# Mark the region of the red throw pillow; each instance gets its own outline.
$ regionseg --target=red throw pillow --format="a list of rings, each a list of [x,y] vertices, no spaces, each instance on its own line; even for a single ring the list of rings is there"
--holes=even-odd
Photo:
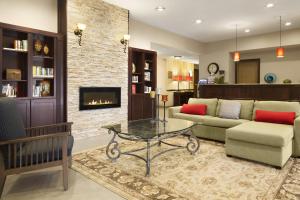
[[[183,113],[187,114],[202,115],[206,115],[207,109],[207,105],[203,104],[184,104],[181,109],[180,112]]]
[[[256,116],[255,121],[264,122],[276,123],[283,124],[293,125],[295,120],[296,114],[295,112],[277,112],[262,110],[256,110]]]

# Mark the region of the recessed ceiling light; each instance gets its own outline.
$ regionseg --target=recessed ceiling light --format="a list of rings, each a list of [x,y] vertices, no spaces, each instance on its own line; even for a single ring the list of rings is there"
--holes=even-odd
[[[265,6],[268,8],[271,8],[275,6],[273,3],[269,3]]]
[[[197,24],[201,24],[203,21],[200,19],[196,19],[198,20],[195,20],[196,25]]]
[[[293,24],[291,22],[287,22],[286,21],[285,26],[291,26]]]
[[[157,6],[155,9],[160,12],[164,11],[166,8],[162,6]]]
[[[244,32],[246,33],[248,33],[252,30],[248,29],[245,29]]]
[[[174,58],[178,60],[182,58],[182,56],[174,56]]]

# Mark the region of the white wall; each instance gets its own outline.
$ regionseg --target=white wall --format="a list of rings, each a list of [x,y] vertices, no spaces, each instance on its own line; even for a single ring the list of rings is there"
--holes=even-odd
[[[300,83],[300,48],[289,48],[291,49],[286,49],[286,53],[284,58],[279,58],[281,59],[276,58],[274,50],[269,50],[256,53],[244,53],[240,55],[245,59],[251,59],[260,58],[261,63],[260,66],[260,83],[265,83],[264,78],[265,74],[270,72],[276,74],[277,78],[276,84],[277,83],[282,83],[284,79],[291,79],[293,83]]]
[[[57,0],[0,0],[0,22],[37,29],[53,32],[57,32]]]
[[[199,69],[200,79],[208,76],[207,68],[208,64],[212,62],[216,62],[220,65],[220,69],[225,70],[225,81],[230,83],[234,83],[235,76],[234,71],[234,63],[230,54],[231,52],[235,51],[235,39],[231,40],[228,40],[216,42],[208,43],[205,46],[205,54],[200,56],[200,62]],[[254,36],[239,38],[238,47],[239,51],[244,52],[242,51],[256,50],[260,53],[262,49],[268,49],[272,48],[275,52],[275,48],[279,45],[279,33],[271,33],[262,35]],[[282,43],[286,46],[300,45],[300,29],[296,29],[292,30],[283,32],[283,38]],[[300,66],[299,69],[295,69],[294,73],[300,73]],[[241,59],[244,59],[242,55]]]
[[[171,32],[166,31],[143,23],[132,19],[130,19],[129,29],[131,37],[129,46],[139,48],[151,50],[151,43],[154,43],[181,50],[184,51],[189,52],[192,54],[200,55],[199,54],[203,53],[204,49],[203,50],[203,45],[201,42],[178,35]]]

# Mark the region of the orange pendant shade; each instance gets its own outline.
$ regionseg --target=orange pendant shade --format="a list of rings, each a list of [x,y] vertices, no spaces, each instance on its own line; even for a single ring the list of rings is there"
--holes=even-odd
[[[277,58],[283,58],[284,56],[284,48],[282,47],[280,47],[276,49],[276,54]]]
[[[234,55],[234,62],[236,62],[240,61],[240,53],[239,52],[235,52]]]

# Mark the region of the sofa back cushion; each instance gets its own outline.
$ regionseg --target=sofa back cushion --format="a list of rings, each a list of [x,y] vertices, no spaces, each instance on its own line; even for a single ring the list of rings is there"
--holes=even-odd
[[[240,114],[239,118],[241,119],[252,120],[253,109],[254,105],[254,100],[229,100],[219,99],[217,109],[217,116],[220,116],[220,107],[223,101],[224,102],[229,102],[233,101],[238,102],[241,104]]]
[[[207,105],[205,104],[184,104],[181,109],[180,112],[183,113],[187,114],[202,115],[206,115],[207,109]]]
[[[26,134],[23,122],[21,116],[21,114],[17,108],[16,101],[10,98],[0,98],[0,141],[7,140],[15,139],[26,136]]]
[[[254,106],[253,115],[252,119],[255,120],[256,118],[256,110],[262,110],[278,112],[295,112],[297,118],[300,114],[300,106],[299,102],[295,102],[277,101],[255,101]]]
[[[188,104],[203,104],[207,105],[207,115],[214,116],[216,116],[216,110],[218,99],[216,98],[207,99],[205,98],[190,98],[188,102]]]
[[[218,117],[229,119],[239,119],[240,115],[241,105],[241,103],[236,101],[223,101],[220,106],[219,113]]]
[[[255,121],[262,122],[276,123],[281,124],[294,125],[295,116],[296,116],[295,112],[278,112],[262,110],[256,110],[256,116]]]

